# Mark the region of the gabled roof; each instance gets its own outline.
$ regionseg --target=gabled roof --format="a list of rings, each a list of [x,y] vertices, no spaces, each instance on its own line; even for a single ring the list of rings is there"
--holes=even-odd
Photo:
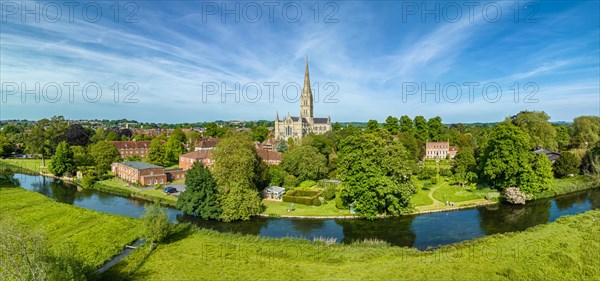
[[[218,138],[202,138],[200,139],[195,141],[194,147],[196,148],[200,148],[207,149],[213,148],[222,140]]]
[[[197,151],[193,151],[185,154],[180,155],[180,158],[185,158],[197,160],[200,159],[208,159],[212,157],[212,152],[209,150],[201,150]]]
[[[111,142],[117,149],[136,148],[149,148],[150,146],[151,141],[111,141]]]
[[[138,170],[142,170],[156,168],[163,168],[162,166],[158,166],[153,164],[143,162],[135,161],[127,161],[123,162],[120,162],[120,164],[130,167],[131,167]]]
[[[549,159],[549,160],[554,161],[560,157],[560,153],[558,152],[548,150],[544,149],[539,149],[534,151],[536,154],[540,154],[542,153],[547,155]]]
[[[313,122],[316,124],[328,124],[329,122],[329,118],[318,117],[314,117],[316,118],[313,118]]]
[[[260,148],[259,148],[257,149],[256,149],[258,156],[262,159],[266,161],[281,161],[281,159],[282,153],[276,151],[272,151]]]

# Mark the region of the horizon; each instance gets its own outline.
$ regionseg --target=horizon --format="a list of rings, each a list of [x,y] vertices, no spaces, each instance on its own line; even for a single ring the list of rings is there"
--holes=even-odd
[[[315,102],[315,116],[331,116],[332,123],[366,122],[371,119],[383,122],[387,116],[440,116],[445,124],[494,123],[525,110],[546,112],[553,122],[570,122],[579,115],[600,115],[600,20],[597,16],[600,6],[598,1],[551,2],[485,1],[471,7],[465,2],[315,2],[273,2],[274,13],[270,14],[265,2],[239,2],[154,1],[121,3],[93,2],[72,7],[75,12],[72,16],[63,2],[3,2],[0,75],[2,79],[0,120],[37,120],[57,115],[69,120],[128,119],[148,123],[174,124],[234,120],[274,120],[276,113],[299,115],[299,101],[290,97],[301,90],[305,60],[307,56]],[[86,87],[87,97],[79,93]],[[103,12],[94,16],[94,8]],[[302,13],[294,18],[294,10]],[[87,14],[80,12],[88,6]]]

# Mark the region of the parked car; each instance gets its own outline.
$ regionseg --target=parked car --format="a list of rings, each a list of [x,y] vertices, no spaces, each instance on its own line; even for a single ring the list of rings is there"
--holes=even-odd
[[[171,186],[169,186],[165,188],[164,187],[163,192],[166,194],[170,194],[177,193],[177,189]]]

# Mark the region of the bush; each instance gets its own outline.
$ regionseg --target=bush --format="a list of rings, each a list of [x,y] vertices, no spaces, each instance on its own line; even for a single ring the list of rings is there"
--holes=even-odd
[[[285,176],[284,181],[283,187],[287,189],[287,190],[295,188],[298,184],[298,180],[297,179],[294,175],[289,174]]]
[[[449,169],[440,169],[440,176],[448,177],[452,176],[452,171]]]
[[[315,181],[311,180],[307,180],[300,183],[299,187],[305,189],[310,188],[316,185],[317,183]]]
[[[417,178],[421,180],[426,180],[436,176],[436,172],[434,169],[426,167],[425,167],[420,170],[418,175]]]
[[[344,210],[345,209],[347,209],[347,207],[344,203],[339,193],[335,195],[337,196],[336,197],[335,200],[336,208]]]
[[[96,178],[94,176],[87,174],[83,176],[81,180],[81,186],[84,188],[91,188],[95,182],[96,180]]]
[[[310,190],[291,190],[284,194],[282,198],[283,202],[288,202],[301,204],[310,206],[311,205],[320,206],[321,202],[318,197],[321,195],[322,191]]]
[[[426,182],[425,182],[422,188],[422,190],[430,190],[433,186],[434,188],[434,184],[430,181]]]
[[[332,185],[327,185],[324,189],[322,193],[322,195],[324,198],[324,199],[328,201],[334,199],[336,195],[337,191],[337,187],[335,185],[331,184]]]
[[[523,193],[521,192],[519,188],[515,187],[510,187],[506,188],[504,193],[508,202],[512,204],[524,204],[527,200],[527,196]]]
[[[559,158],[555,162],[552,167],[555,175],[560,178],[564,178],[571,174],[579,174],[579,166],[581,165],[581,161],[575,154],[568,152],[563,152]]]

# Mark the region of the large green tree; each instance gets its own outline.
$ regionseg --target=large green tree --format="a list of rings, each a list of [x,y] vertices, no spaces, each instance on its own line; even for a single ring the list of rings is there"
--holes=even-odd
[[[530,151],[529,138],[520,128],[508,123],[499,123],[493,130],[486,147],[481,157],[480,168],[483,177],[499,189],[504,189],[511,186],[518,187],[523,191],[522,186],[529,184],[530,180],[533,176],[533,171],[530,163],[532,162],[534,153]]]
[[[266,126],[262,125],[258,126],[256,126],[251,129],[252,133],[252,140],[257,141],[262,143],[263,141],[267,139],[269,134],[269,130]]]
[[[400,132],[414,134],[414,126],[413,122],[409,116],[405,115],[402,115],[399,121],[400,128],[399,126]]]
[[[573,142],[575,146],[583,148],[587,148],[592,146],[600,140],[600,116],[581,116],[573,119]]]
[[[338,172],[342,181],[341,196],[346,203],[352,204],[358,215],[370,219],[375,219],[379,214],[398,215],[412,211],[410,200],[411,196],[417,191],[411,179],[412,172],[409,164],[412,160],[401,143],[376,133],[365,132],[359,135],[350,136],[341,141],[340,147]]]
[[[157,138],[156,138],[151,141],[147,157],[149,162],[153,164],[161,166],[165,166],[169,165],[169,161],[167,158],[165,148],[161,140]]]
[[[386,119],[386,121],[384,124],[384,129],[386,129],[390,134],[395,135],[400,131],[400,127],[398,118],[392,116],[388,116]]]
[[[14,145],[10,139],[4,132],[0,132],[0,156],[7,156],[11,155],[14,151],[15,146]]]
[[[571,174],[579,174],[579,167],[581,164],[580,160],[574,153],[566,151],[568,152],[562,152],[560,156],[553,164],[553,171],[556,177],[561,178],[567,177]]]
[[[180,139],[181,139],[181,137],[177,135],[171,135],[165,145],[164,150],[164,164],[166,164],[170,165],[176,163],[178,163],[179,157],[179,156],[185,152],[185,148],[183,144]]]
[[[214,149],[213,156],[215,163],[213,167],[213,175],[217,183],[219,200],[222,210],[221,219],[225,221],[242,220],[247,220],[251,217],[259,214],[262,208],[262,204],[257,189],[257,183],[261,182],[263,173],[264,166],[256,153],[255,147],[253,143],[240,134],[235,134],[222,140]]]
[[[49,171],[53,174],[59,177],[66,173],[72,174],[76,171],[76,167],[74,161],[74,156],[73,152],[71,148],[67,142],[63,141],[64,142],[59,143],[53,156],[51,160],[52,160],[49,166]]]
[[[415,137],[424,145],[426,141],[427,141],[429,136],[427,120],[422,116],[416,116],[414,119]]]
[[[464,147],[466,148],[461,148],[454,159],[452,167],[454,174],[455,179],[460,183],[463,188],[466,183],[474,182],[477,178],[476,169],[476,163],[473,149],[469,147]]]
[[[315,147],[308,145],[302,145],[283,154],[282,161],[282,166],[288,173],[297,177],[299,181],[310,180],[316,180],[320,179],[327,174],[327,160],[325,156],[318,151]]]
[[[97,173],[103,174],[110,170],[112,163],[120,161],[120,155],[117,149],[114,145],[107,141],[98,141],[98,142],[90,146],[90,151],[89,153],[93,160]]]
[[[211,219],[220,219],[221,209],[217,197],[217,188],[216,183],[213,178],[208,169],[204,167],[199,163],[195,163],[192,168],[187,171],[185,180],[186,190],[179,195],[177,202],[177,208],[188,214],[200,217],[206,220]]]
[[[556,130],[553,125],[549,121],[550,117],[545,112],[529,111],[523,111],[512,117],[512,123],[520,128],[525,133],[529,136],[530,142],[529,149],[535,149],[542,148],[550,150],[554,150],[558,149],[558,144],[556,138]]]
[[[442,118],[438,116],[431,118],[427,121],[428,135],[428,140],[431,141],[442,141],[446,140],[446,127],[442,122]]]
[[[42,159],[42,166],[45,166],[45,161],[46,157],[52,154],[53,146],[52,148],[53,142],[51,134],[46,128],[50,122],[48,119],[43,119],[38,121],[36,126],[34,126],[31,133],[27,139],[27,150],[31,153],[37,154],[41,155]]]

